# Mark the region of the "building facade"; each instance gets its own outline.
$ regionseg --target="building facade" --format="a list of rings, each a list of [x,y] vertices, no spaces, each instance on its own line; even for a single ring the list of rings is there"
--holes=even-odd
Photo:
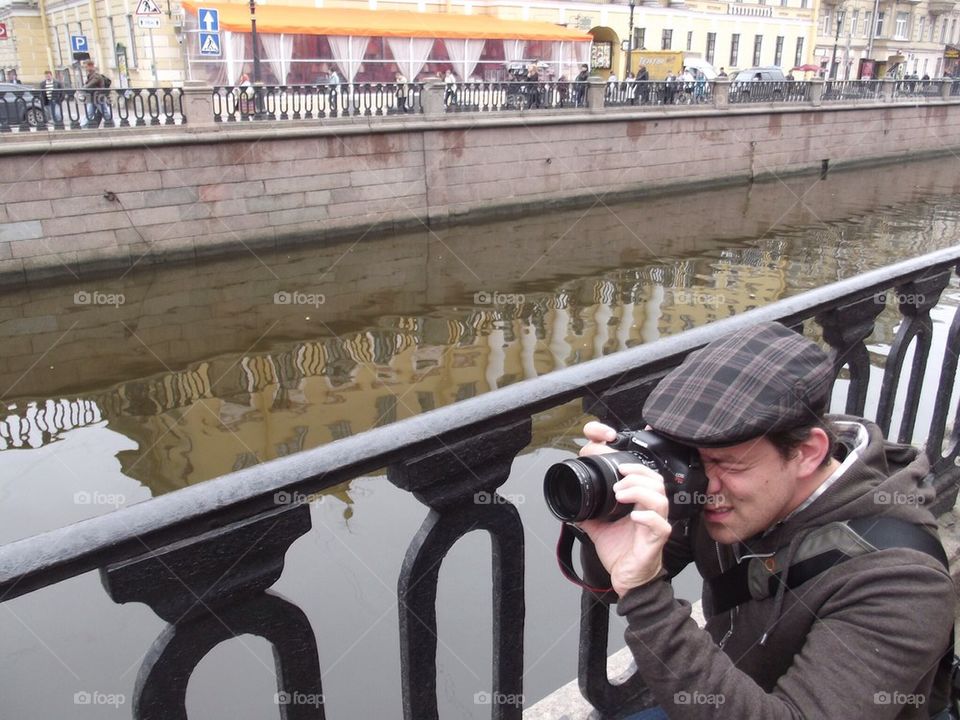
[[[936,76],[954,73],[960,60],[960,15],[953,0],[756,0],[749,2],[705,0],[643,0],[632,6],[625,0],[610,3],[588,2],[497,0],[390,0],[285,0],[282,4],[306,7],[350,8],[491,16],[506,20],[548,22],[591,33],[594,43],[591,66],[600,75],[626,72],[627,45],[635,49],[679,51],[728,70],[760,65],[778,65],[786,70],[810,64],[828,76],[836,67],[836,77],[881,76],[889,72]],[[177,0],[148,0],[160,12],[143,19],[144,0],[0,0],[0,20],[7,28],[6,38],[0,38],[0,71],[14,71],[26,83],[40,82],[44,69],[53,69],[69,86],[81,83],[79,44],[118,87],[176,85],[189,78],[190,43],[198,43],[197,33],[189,29],[190,17]]]
[[[826,76],[841,79],[890,76],[903,77],[910,75],[937,77],[956,74],[959,55],[957,46],[960,41],[960,13],[954,0],[914,0],[907,2],[883,0],[823,0],[818,19],[814,62],[822,67]]]

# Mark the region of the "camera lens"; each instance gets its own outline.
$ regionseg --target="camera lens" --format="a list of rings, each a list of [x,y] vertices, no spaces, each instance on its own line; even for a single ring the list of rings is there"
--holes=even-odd
[[[611,486],[620,479],[618,465],[625,462],[636,462],[636,455],[625,451],[566,460],[552,465],[547,471],[544,481],[544,496],[549,509],[560,520],[571,522],[597,518],[614,519],[629,513],[630,506],[617,503]]]
[[[592,485],[594,478],[588,467],[578,460],[565,460],[550,467],[545,475],[544,492],[547,504],[552,513],[558,518],[565,521],[575,521],[585,519],[589,517],[595,503],[595,493]]]

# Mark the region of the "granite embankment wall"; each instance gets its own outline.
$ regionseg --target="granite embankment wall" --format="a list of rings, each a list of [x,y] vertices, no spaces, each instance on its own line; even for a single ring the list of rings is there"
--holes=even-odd
[[[605,111],[521,117],[467,116],[375,122],[283,123],[161,128],[157,131],[117,130],[101,134],[59,133],[7,136],[0,145],[0,280],[5,284],[51,276],[75,277],[91,269],[122,268],[156,259],[189,258],[249,248],[275,247],[293,239],[321,242],[344,236],[364,236],[384,228],[414,228],[569,202],[596,203],[635,193],[818,170],[827,159],[831,166],[943,153],[960,146],[960,99],[921,104],[651,111]]]

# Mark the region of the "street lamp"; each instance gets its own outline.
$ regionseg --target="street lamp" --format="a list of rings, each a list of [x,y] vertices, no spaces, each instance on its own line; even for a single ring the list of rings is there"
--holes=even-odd
[[[634,20],[635,0],[629,0],[628,40],[627,49],[627,53],[626,74],[631,73],[632,55],[633,26]]]
[[[261,87],[260,64],[258,45],[256,22],[256,0],[249,0],[252,41],[253,67],[254,103],[254,118],[259,120],[262,116],[262,104]]]
[[[845,14],[845,10],[838,7],[837,26],[835,36],[835,41],[833,47],[830,74],[830,79],[832,80],[836,79],[837,73],[836,58],[839,38]]]

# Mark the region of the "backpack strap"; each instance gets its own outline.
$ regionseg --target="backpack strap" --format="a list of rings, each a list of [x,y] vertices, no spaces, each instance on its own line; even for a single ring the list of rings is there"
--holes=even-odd
[[[783,571],[772,571],[775,566],[769,559],[754,558],[747,562],[742,562],[707,582],[711,590],[712,608],[715,613],[725,612],[751,599],[757,599],[775,594],[782,581]],[[947,558],[939,539],[918,525],[900,519],[884,517],[864,517],[848,521],[844,524],[870,546],[866,551],[899,548],[907,548],[917,550],[935,558],[948,568]],[[857,555],[851,553],[849,549],[830,548],[813,556],[792,564],[787,575],[786,585],[788,589],[795,589],[821,573]],[[751,568],[755,568],[756,563],[764,564],[770,572],[766,592],[757,598],[756,582],[751,593]]]

